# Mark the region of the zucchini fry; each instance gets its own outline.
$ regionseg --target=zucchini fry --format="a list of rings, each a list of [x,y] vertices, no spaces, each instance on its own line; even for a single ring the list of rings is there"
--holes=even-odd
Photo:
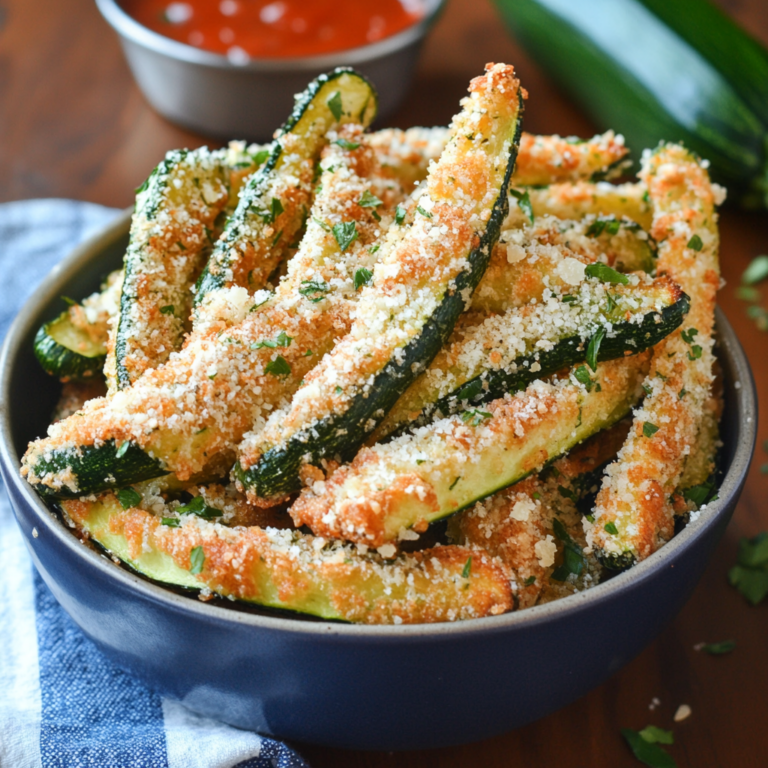
[[[296,525],[308,525],[315,534],[379,547],[402,536],[410,528],[422,533],[429,523],[456,512],[539,469],[586,438],[624,417],[641,395],[640,382],[647,370],[650,352],[598,365],[594,385],[588,390],[572,376],[556,382],[535,381],[525,391],[492,402],[483,410],[473,410],[438,421],[385,443],[362,449],[351,464],[335,468],[329,464],[329,477],[307,486],[289,511]]]
[[[557,371],[588,359],[590,345],[598,350],[591,357],[590,364],[637,353],[655,345],[681,324],[689,306],[687,296],[665,276],[654,280],[643,273],[626,277],[628,285],[610,285],[593,278],[583,279],[565,295],[546,291],[541,300],[494,315],[465,314],[451,338],[428,368],[401,397],[373,435],[373,442],[392,433],[397,434],[409,426],[424,426],[436,416],[444,417],[491,401],[522,389],[535,379],[548,377]],[[578,373],[589,383],[590,375],[586,366]]]
[[[568,275],[574,266],[568,259],[575,259],[585,264],[601,261],[623,272],[642,270],[648,272],[655,272],[656,254],[655,243],[638,225],[628,219],[588,216],[580,221],[561,220],[549,214],[536,219],[535,223],[502,231],[499,242],[494,249],[489,266],[472,298],[472,309],[499,312],[524,305],[543,296],[546,289],[567,291],[574,284]]]
[[[321,75],[297,98],[293,113],[279,131],[264,165],[248,179],[240,195],[237,207],[216,244],[197,285],[194,303],[197,310],[209,297],[210,292],[237,286],[254,292],[265,287],[269,277],[288,253],[303,225],[310,206],[315,177],[315,166],[330,130],[350,122],[356,122],[366,126],[374,119],[377,107],[376,91],[365,78],[349,69],[339,68],[327,75]]]
[[[527,608],[556,594],[561,596],[589,587],[599,578],[600,566],[586,545],[582,514],[578,507],[579,501],[599,488],[601,467],[614,458],[626,436],[630,421],[624,419],[608,429],[599,432],[543,470],[479,502],[449,520],[449,535],[451,540],[463,546],[482,550],[501,561],[510,569],[517,608]]]
[[[636,413],[630,435],[616,462],[609,468],[595,508],[596,525],[590,540],[604,565],[615,569],[627,567],[649,556],[675,533],[671,497],[680,482],[687,458],[697,448],[695,443],[712,387],[714,304],[719,282],[717,215],[715,211],[715,192],[704,167],[683,147],[665,144],[643,158],[641,176],[647,184],[654,212],[652,233],[659,243],[658,269],[679,283],[690,297],[691,308],[681,328],[656,347],[646,387],[648,395]]]
[[[202,267],[210,244],[210,233],[229,199],[228,174],[220,159],[203,147],[194,151],[176,150],[169,152],[138,191],[128,247],[124,260],[125,275],[122,286],[119,313],[109,340],[107,364],[105,370],[111,391],[128,387],[146,371],[164,362],[181,345],[191,304],[189,288]]]
[[[393,624],[453,621],[503,613],[511,608],[512,602],[507,571],[486,554],[455,546],[443,546],[388,561],[375,553],[361,553],[360,548],[288,530],[253,527],[228,527],[192,514],[178,515],[178,508],[159,508],[157,516],[139,508],[124,509],[114,495],[108,493],[94,500],[72,500],[61,502],[65,513],[79,531],[143,575],[168,584],[202,590],[202,600],[214,594],[263,606],[308,614],[322,618],[373,624]],[[209,497],[199,511],[215,520],[224,511],[206,505],[216,500]]]
[[[197,330],[178,354],[114,397],[89,402],[80,414],[52,426],[47,438],[31,443],[21,469],[31,483],[57,495],[80,495],[133,483],[172,471],[183,481],[206,470],[207,465],[233,461],[233,451],[245,432],[294,392],[305,375],[349,328],[353,303],[362,292],[360,275],[367,277],[376,260],[391,246],[382,237],[403,194],[397,182],[380,176],[373,152],[366,146],[360,125],[348,124],[324,150],[322,189],[316,199],[305,237],[274,295],[264,292],[253,297],[243,288],[220,289],[200,310]]]
[[[460,313],[465,309],[486,268],[507,208],[507,185],[514,166],[521,125],[522,94],[512,66],[488,64],[485,75],[474,79],[453,124],[453,139],[430,172],[416,210],[417,215],[398,246],[375,267],[372,285],[364,289],[351,331],[316,368],[293,399],[290,408],[272,416],[263,432],[256,431],[240,446],[236,477],[254,503],[274,503],[301,487],[303,477],[314,475],[321,460],[340,454],[350,458],[414,378],[430,363],[450,334]]]
[[[122,270],[117,270],[110,274],[101,289],[79,303],[73,303],[55,319],[41,326],[36,335],[33,348],[38,361],[46,372],[65,383],[69,381],[81,381],[100,376],[106,359],[110,319],[117,315],[123,276]]]

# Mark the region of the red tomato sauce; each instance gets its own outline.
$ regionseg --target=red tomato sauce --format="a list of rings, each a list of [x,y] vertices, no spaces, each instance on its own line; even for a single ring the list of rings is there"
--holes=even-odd
[[[123,0],[122,7],[127,13],[144,26],[167,37],[199,48],[226,55],[236,64],[244,64],[252,58],[304,57],[330,53],[358,47],[386,38],[412,25],[424,16],[423,0],[189,0],[180,3],[167,0]]]

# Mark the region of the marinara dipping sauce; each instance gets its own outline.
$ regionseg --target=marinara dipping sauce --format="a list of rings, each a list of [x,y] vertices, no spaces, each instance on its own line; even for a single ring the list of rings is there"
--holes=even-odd
[[[227,56],[234,64],[245,64],[252,58],[298,58],[330,53],[362,46],[375,42],[399,32],[420,20],[424,16],[423,0],[272,0],[187,0],[183,2],[169,2],[165,0],[123,0],[121,5],[127,13],[144,26],[169,38]]]

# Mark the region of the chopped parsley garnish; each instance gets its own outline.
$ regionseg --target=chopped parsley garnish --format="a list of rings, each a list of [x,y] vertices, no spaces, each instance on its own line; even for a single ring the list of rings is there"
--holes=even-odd
[[[372,271],[366,268],[361,267],[355,271],[354,278],[354,287],[356,291],[362,287],[371,283],[373,275]]]
[[[687,390],[684,388],[682,388],[678,394],[678,399],[682,399],[687,393]]]
[[[642,387],[643,389],[646,394],[647,395],[651,395],[653,390],[651,386],[643,382]]]
[[[575,370],[573,374],[575,379],[585,387],[589,391],[591,390],[594,383],[586,366],[584,365],[579,365]]]
[[[558,485],[558,493],[564,498],[570,499],[571,501],[576,502],[578,501],[578,496],[576,492],[567,488],[562,485]]]
[[[462,573],[462,578],[468,579],[471,573],[472,561],[472,556],[469,556],[463,568]]]
[[[473,426],[479,426],[484,420],[492,418],[492,413],[483,411],[476,409],[471,409],[463,412],[461,415],[461,419],[463,423],[469,423]]]
[[[271,246],[273,248],[276,246],[282,236],[283,232],[283,230],[279,230],[274,237],[272,241]]]
[[[580,547],[576,544],[568,533],[564,525],[558,518],[553,518],[553,530],[556,536],[563,544],[563,563],[555,569],[552,574],[552,578],[558,581],[565,581],[570,574],[578,576],[582,572],[584,565],[584,556]]]
[[[610,293],[606,291],[606,312],[610,313],[616,309],[618,305],[617,304],[614,296]]]
[[[695,336],[698,335],[698,329],[694,328],[691,328],[687,331],[682,331],[681,334],[682,339],[687,343],[690,344],[692,343]]]
[[[417,212],[426,217],[427,218],[432,218],[432,213],[426,210],[421,206],[420,205],[416,207]]]
[[[668,733],[655,728],[653,732],[646,729],[640,732],[624,728],[621,733],[635,756],[639,761],[650,768],[677,768],[677,763],[669,754],[656,743],[657,736],[655,732]],[[647,735],[650,741],[646,739],[643,734]]]
[[[703,242],[698,234],[694,234],[690,239],[687,244],[687,248],[691,249],[698,252],[702,250],[703,246]]]
[[[368,190],[366,189],[363,193],[361,197],[358,201],[358,205],[361,207],[366,207],[375,208],[384,202],[374,195]]]
[[[168,527],[175,528],[179,528],[180,522],[177,518],[167,517],[161,517],[161,524]]]
[[[272,296],[268,296],[267,298],[260,302],[255,304],[249,309],[249,313],[255,311],[262,306],[268,302],[271,297]]]
[[[627,276],[620,273],[611,267],[600,262],[597,262],[586,265],[584,274],[588,277],[593,277],[605,283],[626,285],[629,281]]]
[[[763,601],[768,594],[768,532],[763,531],[752,539],[744,538],[740,539],[737,563],[729,572],[729,581],[752,605],[756,605]]]
[[[198,495],[186,504],[177,508],[176,512],[180,514],[193,514],[204,519],[209,520],[222,516],[222,511],[207,504],[202,496]]]
[[[327,224],[321,220],[313,216],[312,220],[325,231],[327,232],[331,232],[331,227]]]
[[[187,249],[185,245],[180,241],[177,241],[176,244],[179,249],[183,251],[186,251]]]
[[[461,401],[466,400],[468,401],[473,399],[483,391],[483,384],[480,378],[475,378],[464,385],[459,389],[456,395],[457,400]]]
[[[121,443],[115,454],[115,458],[122,458],[125,454],[130,446],[130,440],[126,440]]]
[[[536,579],[536,575],[532,575],[527,578],[523,581],[524,586],[530,586],[535,583]]]
[[[532,225],[534,222],[534,214],[528,191],[522,192],[512,189],[511,188],[510,193],[517,201],[519,207],[527,217]]]
[[[201,573],[203,569],[205,561],[205,554],[202,546],[196,546],[190,550],[190,568],[189,570],[190,574],[195,575]]]
[[[333,234],[342,252],[345,252],[354,241],[358,239],[358,233],[356,229],[356,224],[353,220],[349,222],[342,222],[335,224],[332,228]]]
[[[702,347],[698,345],[693,345],[687,354],[689,360],[693,361],[694,360],[701,358],[702,354]]]
[[[380,248],[381,247],[377,244],[368,248],[369,253],[371,254],[375,254]]]
[[[716,499],[716,487],[714,482],[706,482],[701,484],[689,487],[683,490],[682,494],[685,499],[691,502],[698,508],[707,503]]]
[[[340,91],[335,91],[329,98],[326,103],[336,121],[340,120],[343,113],[342,100]]]
[[[174,305],[167,305],[160,308],[160,313],[164,315],[173,315],[175,310],[175,309]]]
[[[449,487],[449,491],[453,489],[457,484],[461,478],[461,476],[457,476],[454,480]]]
[[[606,330],[604,326],[601,326],[591,338],[589,342],[586,354],[586,362],[593,371],[596,371],[597,365],[597,360],[601,344],[606,334]]]
[[[664,730],[652,725],[651,724],[638,733],[643,740],[649,743],[658,743],[670,745],[674,743],[673,733],[670,731]]]
[[[406,215],[406,209],[401,205],[397,205],[395,211],[395,224],[402,225],[405,219]]]
[[[263,149],[258,152],[252,156],[252,162],[256,165],[260,165],[264,163],[267,159],[269,157],[270,151],[269,149]]]
[[[621,222],[613,217],[604,218],[600,217],[590,225],[586,231],[586,236],[599,237],[604,231],[611,235],[617,234],[620,228]]]
[[[611,535],[618,535],[618,530],[614,522],[611,521],[604,525],[604,530]]]
[[[288,362],[279,354],[274,360],[270,361],[265,368],[265,372],[278,377],[286,376],[291,373],[291,368]]]
[[[742,275],[742,283],[745,285],[753,285],[767,278],[768,278],[768,255],[759,255],[753,259]]]
[[[330,286],[324,282],[305,280],[301,283],[303,287],[299,288],[299,293],[310,301],[316,303],[324,299],[324,296],[315,296],[315,294],[322,293],[326,293],[330,290]]]
[[[313,355],[313,351],[309,349],[302,355],[305,356],[311,356]]]
[[[278,198],[271,198],[270,210],[258,212],[259,214],[264,221],[269,224],[273,223],[276,219],[284,210],[282,203]]]
[[[69,306],[77,306],[78,302],[64,295],[61,295],[61,299]]]
[[[736,646],[736,642],[733,640],[726,640],[721,642],[705,644],[700,648],[710,655],[724,655],[733,651]]]
[[[127,509],[136,507],[142,502],[142,496],[133,487],[126,487],[128,488],[119,489],[116,493],[118,499],[123,509]]]
[[[337,145],[343,149],[350,150],[356,150],[361,145],[357,142],[353,142],[348,140],[344,138],[340,138],[332,142]]]
[[[343,392],[343,388],[340,386],[338,384],[335,388],[335,390],[336,394],[340,394]]]
[[[748,286],[739,286],[736,290],[736,297],[744,301],[753,302],[758,302],[761,300],[762,296],[758,289]]]
[[[561,300],[565,303],[573,303],[577,301],[577,297],[573,295],[569,294],[562,296]]]
[[[647,421],[643,423],[643,435],[648,438],[652,437],[655,433],[659,431],[659,426]]]

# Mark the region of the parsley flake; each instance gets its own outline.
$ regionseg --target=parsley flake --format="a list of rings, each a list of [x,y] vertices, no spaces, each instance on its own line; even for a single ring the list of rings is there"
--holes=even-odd
[[[703,246],[703,242],[698,234],[694,234],[690,239],[687,244],[687,248],[691,249],[698,252],[702,250]]]
[[[523,582],[524,586],[530,586],[534,584],[536,580],[536,576],[535,575],[531,575]]]
[[[702,347],[698,345],[693,345],[687,354],[688,359],[692,361],[701,358],[702,354]]]
[[[315,296],[315,294],[322,293],[326,293],[330,290],[330,286],[324,282],[305,280],[301,283],[303,287],[299,289],[299,293],[313,303],[317,303],[325,298],[324,296]]]
[[[563,563],[554,570],[551,577],[558,581],[565,581],[569,575],[573,574],[577,576],[582,572],[584,565],[584,556],[581,549],[568,533],[564,525],[558,518],[553,518],[553,530],[555,535],[563,544]]]
[[[695,336],[698,335],[698,329],[694,328],[691,328],[687,331],[682,331],[681,334],[682,339],[687,343],[690,344],[692,343]]]
[[[209,520],[222,516],[223,512],[221,510],[212,507],[207,504],[202,496],[198,495],[186,504],[178,507],[175,511],[180,514],[193,514],[204,519]]]
[[[610,521],[604,525],[604,530],[608,533],[612,535],[618,535],[618,530],[614,522]]]
[[[269,210],[259,212],[259,216],[267,223],[269,224],[273,223],[280,214],[285,211],[281,202],[278,198],[272,197]]]
[[[588,277],[593,277],[605,283],[616,284],[628,284],[629,281],[627,276],[620,273],[611,267],[600,262],[589,264],[585,267],[585,275]]]
[[[291,372],[291,368],[288,362],[279,354],[274,360],[270,361],[265,368],[265,372],[277,377],[288,376]]]
[[[768,277],[768,255],[759,255],[753,259],[742,275],[742,284],[749,286],[760,282]]]
[[[457,484],[461,478],[461,476],[457,476],[454,480],[449,487],[448,491],[453,490],[453,489]]]
[[[655,433],[659,431],[659,427],[650,422],[646,421],[643,425],[643,435],[648,438],[652,437]]]
[[[405,219],[406,215],[406,209],[401,205],[397,205],[395,211],[395,224],[402,225]]]
[[[601,344],[606,334],[606,330],[604,326],[601,326],[592,337],[589,342],[586,354],[586,361],[592,371],[596,371],[598,357]]]
[[[586,236],[599,237],[604,231],[611,235],[617,234],[622,223],[614,217],[610,216],[611,217],[599,217],[586,229]]]
[[[724,655],[733,651],[736,646],[736,642],[733,640],[726,640],[721,642],[705,644],[700,648],[710,655]]]
[[[360,147],[360,143],[350,141],[344,138],[340,138],[332,142],[337,145],[343,149],[350,150],[354,150]]]
[[[673,733],[670,731],[664,730],[652,725],[651,724],[638,733],[643,740],[649,743],[658,743],[670,745],[674,743]]]
[[[729,581],[752,605],[756,605],[763,601],[768,594],[768,532],[764,531],[752,539],[742,538],[739,544],[737,563],[729,572]]]
[[[269,149],[263,149],[258,152],[254,155],[252,155],[252,160],[253,164],[258,166],[264,163],[267,159],[269,157],[270,151]]]
[[[205,554],[202,546],[196,546],[190,550],[190,568],[189,570],[190,574],[195,575],[201,573],[203,569],[205,561]]]
[[[374,195],[368,190],[366,189],[363,193],[361,197],[358,201],[358,205],[361,207],[366,207],[375,208],[384,202]]]
[[[116,493],[118,499],[123,509],[128,509],[136,507],[142,502],[142,496],[133,487],[126,487],[128,488],[119,489]]]
[[[476,409],[471,409],[463,412],[461,415],[461,419],[463,423],[469,422],[473,427],[479,426],[484,420],[492,418],[492,414],[489,412],[483,411]]]
[[[123,457],[131,445],[129,440],[124,440],[121,444],[115,453],[115,457],[119,459]]]
[[[708,502],[716,499],[716,488],[714,482],[706,482],[704,483],[692,486],[683,490],[682,494],[685,499],[691,502],[698,508]]]
[[[587,391],[591,391],[594,382],[593,381],[586,366],[584,365],[580,365],[575,370],[573,374],[575,379],[585,387]]]
[[[341,249],[342,253],[346,251],[353,242],[358,239],[358,233],[356,229],[356,224],[353,220],[349,222],[342,222],[335,224],[332,228],[333,235]]]
[[[420,205],[416,207],[417,212],[426,217],[427,218],[431,218],[433,217],[432,213],[426,210],[421,206]]]
[[[357,269],[354,275],[354,287],[355,291],[359,290],[362,287],[371,283],[373,275],[372,271],[366,268],[362,268]]]
[[[510,193],[517,201],[519,207],[527,217],[532,225],[534,222],[534,213],[528,190],[521,192],[517,190],[511,189]]]
[[[328,107],[337,122],[341,119],[343,112],[342,100],[340,91],[335,91],[326,102]]]
[[[466,579],[470,576],[472,564],[472,556],[469,556],[463,568],[462,573],[462,578]]]
[[[175,309],[174,305],[167,305],[160,308],[160,313],[164,315],[173,315],[175,310]]]
[[[165,517],[161,517],[161,524],[168,527],[175,528],[179,528],[180,522],[177,518]]]
[[[652,768],[677,768],[677,763],[668,753],[656,744],[645,740],[641,734],[633,730],[624,728],[621,733],[635,756],[641,763]]]
[[[326,232],[331,232],[331,227],[327,224],[321,220],[313,216],[312,215],[312,220]]]

